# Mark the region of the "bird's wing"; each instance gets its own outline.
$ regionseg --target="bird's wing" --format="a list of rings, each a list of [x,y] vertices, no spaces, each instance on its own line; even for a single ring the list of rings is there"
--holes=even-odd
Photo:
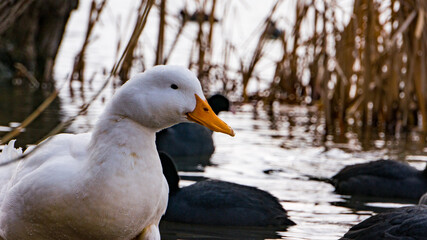
[[[10,175],[9,179],[2,187],[2,191],[6,191],[12,187],[26,176],[42,166],[44,164],[55,162],[60,163],[64,163],[64,166],[68,166],[73,161],[81,161],[87,157],[87,147],[90,140],[90,134],[59,134],[49,138],[39,146],[29,148],[23,153],[29,155],[21,160],[8,174]],[[51,174],[56,174],[52,172]]]

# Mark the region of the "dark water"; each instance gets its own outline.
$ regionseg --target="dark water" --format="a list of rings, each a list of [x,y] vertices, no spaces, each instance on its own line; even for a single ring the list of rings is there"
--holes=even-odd
[[[384,199],[357,199],[338,195],[333,192],[333,187],[326,183],[310,180],[309,176],[330,177],[345,165],[373,160],[380,157],[397,158],[408,161],[414,166],[422,170],[427,159],[426,148],[413,138],[396,141],[376,139],[369,143],[361,144],[354,134],[348,134],[338,142],[331,140],[323,142],[323,127],[318,122],[317,110],[304,107],[280,106],[275,114],[274,123],[271,116],[267,115],[262,106],[247,105],[236,106],[236,113],[220,113],[221,117],[235,129],[237,135],[233,138],[226,135],[213,133],[216,150],[209,162],[201,164],[188,162],[186,164],[193,164],[194,171],[179,172],[183,178],[182,185],[188,185],[200,179],[213,178],[257,187],[271,193],[278,198],[297,225],[284,229],[228,227],[218,227],[161,222],[162,239],[337,239],[345,233],[349,227],[361,221],[374,213],[414,203],[396,200],[392,202]],[[40,93],[27,94],[18,87],[1,90],[1,135],[5,134],[12,122],[18,122],[25,118],[43,99]],[[59,99],[17,138],[17,143],[22,146],[37,141],[53,128],[69,112],[63,102],[70,101]],[[73,132],[81,132],[92,127],[98,113],[102,111],[102,104],[93,106],[91,113],[80,117],[67,131]],[[361,145],[372,146],[365,150]]]
[[[160,228],[162,239],[168,240],[181,239],[234,239],[239,240],[254,239],[280,239],[281,237],[279,233],[275,229],[252,227],[234,227],[216,226],[192,225],[170,222],[161,222]]]
[[[37,90],[26,87],[28,86],[22,85],[13,86],[5,84],[0,86],[0,137],[3,136],[27,118],[30,114],[36,110],[39,105],[43,102],[45,98],[49,95],[50,91],[46,90]],[[39,117],[34,120],[31,125],[20,134],[18,138],[17,146],[24,147],[28,144],[33,144],[48,134],[53,127],[59,124],[63,115],[60,109],[61,100],[57,98],[46,110],[41,113]]]

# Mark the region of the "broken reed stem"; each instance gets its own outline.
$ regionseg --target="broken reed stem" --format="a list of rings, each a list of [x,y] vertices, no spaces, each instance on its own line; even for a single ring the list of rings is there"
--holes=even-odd
[[[15,67],[22,75],[26,77],[34,88],[39,88],[40,84],[39,82],[34,75],[29,72],[28,70],[23,64],[19,63],[15,63]]]

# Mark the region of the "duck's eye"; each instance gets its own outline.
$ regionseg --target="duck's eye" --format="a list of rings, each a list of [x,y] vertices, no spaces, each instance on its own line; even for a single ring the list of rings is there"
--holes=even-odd
[[[179,88],[178,87],[176,84],[171,84],[171,86],[170,87],[175,90]]]

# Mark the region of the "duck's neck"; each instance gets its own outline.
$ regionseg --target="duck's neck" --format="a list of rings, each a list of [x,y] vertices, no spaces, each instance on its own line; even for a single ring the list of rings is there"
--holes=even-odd
[[[148,215],[155,211],[161,212],[165,210],[166,204],[161,205],[167,197],[167,189],[163,175],[160,161],[155,146],[155,130],[143,126],[121,115],[109,115],[103,115],[94,130],[87,150],[89,157],[83,169],[79,171],[83,179],[79,181],[81,185],[80,189],[81,199],[85,201],[81,211],[92,211],[95,220],[99,216],[104,216],[106,211],[114,218],[106,218],[104,222],[97,220],[91,221],[95,223],[107,224],[114,219],[114,225],[111,229],[121,232],[124,226],[140,231],[139,227],[157,221],[154,216]]]
[[[90,158],[91,163],[100,164],[107,161],[121,162],[122,161],[132,160],[131,165],[137,162],[141,164],[144,163],[149,165],[153,158],[151,155],[157,154],[155,143],[155,130],[143,126],[130,119],[120,115],[107,115],[101,118],[93,132],[91,141],[89,146]],[[155,164],[159,164],[157,160]]]

